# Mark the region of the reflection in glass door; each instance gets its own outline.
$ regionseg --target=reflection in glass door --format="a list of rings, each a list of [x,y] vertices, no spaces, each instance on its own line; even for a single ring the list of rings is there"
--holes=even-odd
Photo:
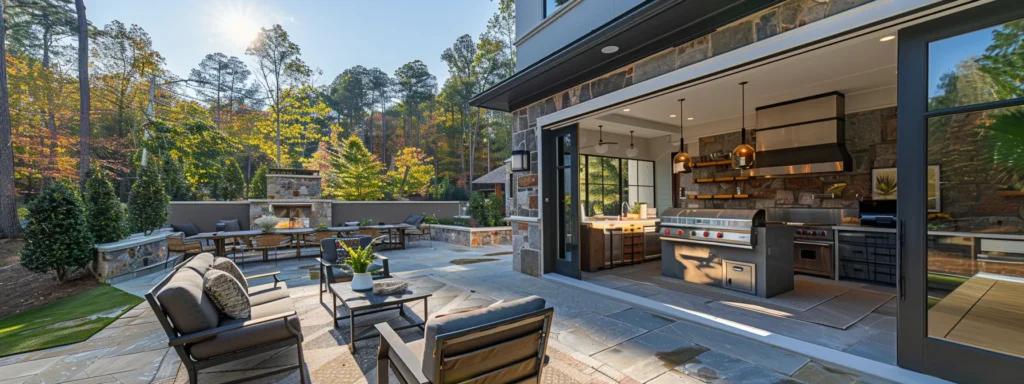
[[[1024,60],[1024,5],[1017,2],[996,2],[900,31],[899,161],[898,194],[901,229],[901,292],[898,355],[900,365],[958,381],[1000,382],[1017,377],[1014,371],[1024,368],[1024,149]]]

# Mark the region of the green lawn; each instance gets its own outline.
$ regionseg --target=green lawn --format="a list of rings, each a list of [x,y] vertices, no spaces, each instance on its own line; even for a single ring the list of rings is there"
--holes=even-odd
[[[106,285],[95,288],[0,320],[0,356],[4,356],[79,342],[85,340],[108,325],[136,305],[142,302],[141,298]]]

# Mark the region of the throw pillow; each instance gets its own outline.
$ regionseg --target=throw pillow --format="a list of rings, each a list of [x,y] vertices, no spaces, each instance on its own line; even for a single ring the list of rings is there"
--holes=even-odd
[[[245,291],[248,292],[248,286],[247,281],[237,265],[229,259],[225,257],[217,257],[211,266],[211,268],[219,270],[227,273],[236,279],[242,286]]]
[[[245,319],[250,316],[251,306],[248,295],[239,282],[233,277],[227,273],[216,269],[210,269],[205,274],[203,280],[203,289],[219,312],[227,317],[237,319]]]
[[[223,223],[225,224],[224,231],[241,231],[240,223],[238,219],[232,219],[230,220],[220,220],[219,223]]]
[[[191,223],[186,223],[184,224],[172,224],[172,229],[176,232],[181,232],[187,237],[194,236],[198,234],[199,232],[195,226]]]

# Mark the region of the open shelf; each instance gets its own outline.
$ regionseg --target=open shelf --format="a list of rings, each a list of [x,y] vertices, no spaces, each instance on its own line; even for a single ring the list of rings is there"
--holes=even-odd
[[[750,194],[717,194],[713,195],[703,194],[699,194],[695,196],[695,199],[700,200],[720,200],[743,199],[748,199]]]
[[[719,160],[717,161],[699,162],[694,164],[694,167],[707,167],[725,165],[730,165],[732,164],[732,160]]]
[[[745,176],[739,176],[737,177],[725,177],[707,178],[703,178],[695,179],[694,183],[700,184],[721,183],[730,183],[740,181],[746,181],[752,178]]]
[[[996,196],[1011,197],[1019,197],[1024,196],[1024,191],[997,191],[993,194]]]

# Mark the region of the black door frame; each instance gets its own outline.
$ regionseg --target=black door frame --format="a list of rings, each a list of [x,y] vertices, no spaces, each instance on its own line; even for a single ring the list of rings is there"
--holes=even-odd
[[[557,273],[571,278],[582,279],[579,226],[580,222],[579,197],[579,175],[578,124],[572,124],[568,126],[551,130],[541,129],[540,165],[541,171],[541,202],[543,226],[543,273]],[[563,182],[558,176],[560,162],[563,158],[559,138],[567,135],[570,137],[570,165],[568,170],[571,174],[571,181],[569,186],[570,208],[568,214],[574,217],[568,221],[576,244],[566,244],[563,240],[566,222],[560,214]],[[575,252],[569,261],[558,258],[563,251],[564,246]]]
[[[927,119],[931,117],[984,110],[1024,104],[1024,98],[1020,98],[934,111],[927,111],[928,87],[928,43],[1018,19],[1024,18],[1024,3],[1017,0],[1000,0],[899,30],[898,83],[898,197],[899,237],[901,245],[898,249],[900,283],[898,289],[897,346],[898,366],[958,382],[1016,382],[1024,368],[1024,359],[941,340],[927,337],[927,209],[926,205],[927,165]]]

